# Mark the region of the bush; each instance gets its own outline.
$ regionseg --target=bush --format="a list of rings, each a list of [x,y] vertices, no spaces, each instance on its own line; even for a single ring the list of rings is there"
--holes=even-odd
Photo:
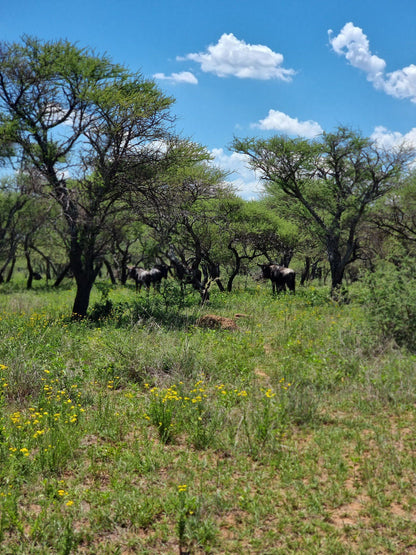
[[[382,261],[375,272],[367,274],[359,291],[359,297],[367,312],[369,325],[385,338],[393,338],[400,346],[404,346],[412,350],[416,350],[416,267],[413,261],[406,259],[399,266],[386,261]]]

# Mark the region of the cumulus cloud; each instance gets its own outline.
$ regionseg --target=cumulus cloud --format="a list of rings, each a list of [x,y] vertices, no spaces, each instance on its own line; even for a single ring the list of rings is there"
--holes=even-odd
[[[273,130],[282,132],[291,135],[301,136],[307,138],[311,138],[315,137],[323,132],[323,130],[317,122],[311,120],[305,121],[300,121],[296,118],[292,118],[283,112],[271,109],[265,119],[261,120],[257,123],[251,126],[265,130]]]
[[[383,84],[383,88],[387,94],[400,98],[410,98],[412,102],[416,103],[416,65],[412,64],[411,65],[399,70],[387,74],[386,80]]]
[[[362,29],[356,26],[351,22],[346,23],[337,36],[333,36],[333,30],[328,30],[330,43],[334,51],[340,55],[344,55],[351,65],[364,71],[367,75],[367,79],[374,84],[375,87],[382,90],[388,94],[397,98],[409,98],[412,102],[416,103],[416,65],[412,64],[408,66],[390,73],[385,73],[386,63],[383,59],[371,53],[369,41]]]
[[[367,78],[371,81],[373,81],[383,74],[386,64],[384,60],[375,55],[371,54],[367,37],[363,32],[361,28],[355,26],[350,22],[345,25],[337,36],[332,38],[332,30],[329,30],[330,42],[332,47],[337,54],[344,55],[351,65],[360,69],[367,73]]]
[[[408,133],[404,134],[397,132],[389,130],[383,126],[377,126],[372,134],[370,138],[380,147],[385,149],[390,150],[403,145],[412,148],[416,148],[416,127],[411,129]]]
[[[178,57],[177,60],[191,60],[200,64],[202,71],[215,74],[220,77],[234,76],[240,78],[246,78],[266,80],[273,79],[279,79],[285,81],[290,81],[295,72],[293,69],[285,69],[282,65],[284,59],[282,54],[274,52],[268,47],[264,45],[252,45],[236,38],[232,33],[228,34],[224,33],[220,38],[216,44],[208,46],[206,52],[191,53],[183,57]]]
[[[198,79],[191,72],[185,71],[184,72],[174,73],[170,75],[166,75],[163,73],[157,73],[153,75],[153,78],[161,80],[165,80],[176,83],[198,84]]]
[[[214,163],[226,171],[232,172],[229,177],[229,182],[234,188],[239,196],[247,200],[258,198],[263,189],[261,184],[254,171],[248,167],[248,158],[246,155],[239,153],[235,153],[228,154],[221,148],[214,148],[211,152],[214,158]]]

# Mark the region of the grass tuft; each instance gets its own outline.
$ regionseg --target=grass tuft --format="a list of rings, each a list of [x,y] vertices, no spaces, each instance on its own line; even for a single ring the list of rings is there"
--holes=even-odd
[[[213,289],[209,306],[201,309],[197,295],[185,296],[168,280],[160,293],[143,291],[137,296],[131,288],[94,288],[90,318],[78,323],[67,318],[73,292],[39,289],[29,292],[7,287],[0,298],[0,544],[3,553],[277,553],[405,553],[414,545],[415,508],[414,481],[416,356],[378,327],[354,294],[349,305],[332,303],[326,288],[300,288],[296,295],[271,296],[268,287],[260,285],[226,294]],[[237,330],[199,328],[198,318],[208,313],[236,320]]]

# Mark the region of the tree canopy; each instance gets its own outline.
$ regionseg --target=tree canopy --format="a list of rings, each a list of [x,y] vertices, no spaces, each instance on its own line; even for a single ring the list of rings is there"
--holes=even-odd
[[[21,43],[0,43],[0,139],[2,159],[21,172],[36,175],[43,193],[52,197],[60,206],[66,226],[69,263],[77,284],[73,313],[84,317],[88,307],[91,288],[104,259],[105,252],[114,230],[114,224],[120,215],[154,194],[159,174],[168,172],[169,168],[192,164],[197,160],[210,158],[205,150],[175,136],[173,129],[174,118],[170,110],[173,99],[163,94],[153,82],[114,63],[106,56],[98,56],[89,50],[80,48],[66,41],[45,42],[31,37],[24,37]]]
[[[269,139],[234,139],[233,149],[248,156],[250,166],[260,172],[267,194],[272,196],[283,193],[291,204],[293,211],[307,223],[309,230],[325,247],[331,271],[332,287],[334,293],[341,285],[346,266],[357,258],[359,247],[358,226],[373,203],[392,189],[414,155],[413,151],[404,147],[389,151],[381,150],[373,141],[350,129],[341,126],[333,133],[325,133],[315,140],[294,139],[283,136],[276,136]]]

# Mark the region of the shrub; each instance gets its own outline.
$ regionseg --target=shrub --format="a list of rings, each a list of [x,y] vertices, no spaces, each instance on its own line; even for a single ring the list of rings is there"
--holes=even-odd
[[[385,338],[393,338],[400,346],[404,346],[412,350],[416,350],[416,268],[414,263],[405,258],[399,266],[387,261],[382,261],[375,272],[367,274],[359,290],[359,297],[366,310],[369,325]]]

